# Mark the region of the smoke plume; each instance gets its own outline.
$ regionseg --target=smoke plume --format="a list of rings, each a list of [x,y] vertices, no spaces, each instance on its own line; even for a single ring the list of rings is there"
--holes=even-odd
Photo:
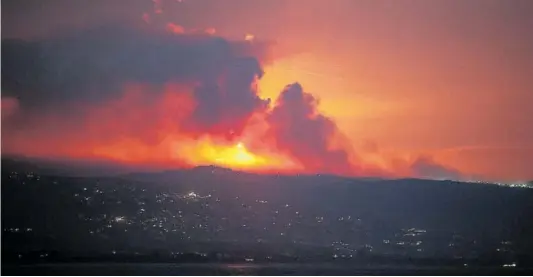
[[[160,29],[144,23],[144,26],[106,26],[70,33],[65,33],[44,39],[27,41],[2,39],[2,153],[51,157],[104,158],[124,162],[182,166],[189,166],[218,161],[219,150],[227,148],[233,151],[237,162],[251,161],[266,167],[275,165],[280,170],[289,168],[310,172],[333,173],[348,175],[391,175],[385,170],[373,165],[364,164],[344,141],[343,136],[333,120],[317,111],[318,100],[296,83],[284,87],[275,103],[260,97],[257,85],[264,73],[262,66],[274,60],[272,44],[255,39],[232,41],[214,35],[214,29],[204,32],[189,32],[179,25],[172,24]],[[433,161],[419,160],[413,164],[413,173],[423,174],[440,170]],[[243,140],[254,154],[242,149]],[[144,15],[144,22],[151,22],[151,16]],[[154,1],[158,11],[162,8]]]
[[[335,123],[329,118],[317,112],[318,101],[310,94],[305,92],[300,84],[295,83],[287,86],[281,93],[272,111],[268,114],[267,119],[269,127],[269,132],[278,148],[293,157],[306,168],[315,171],[319,171],[323,170],[327,172],[346,173],[352,170],[347,149],[339,148],[335,149],[332,143],[333,138],[340,133]]]

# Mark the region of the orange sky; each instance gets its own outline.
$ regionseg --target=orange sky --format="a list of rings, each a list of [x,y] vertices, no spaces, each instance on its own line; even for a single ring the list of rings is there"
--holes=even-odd
[[[175,1],[160,1],[165,19],[186,28],[215,29],[218,35],[243,38],[252,33],[255,39],[277,40],[280,49],[291,49],[292,53],[265,67],[265,75],[259,84],[261,96],[275,99],[284,86],[296,81],[320,100],[319,110],[333,118],[361,156],[371,159],[378,154],[382,156],[429,155],[442,164],[491,179],[517,180],[533,178],[533,113],[531,107],[533,98],[533,37],[527,33],[533,29],[533,3],[527,0],[500,1],[496,0],[388,1],[328,0],[285,1],[281,0],[257,1],[234,0],[230,1],[184,0],[179,3]],[[153,1],[116,1],[112,3],[101,1],[52,1],[40,9],[34,0],[22,4],[2,3],[2,38],[44,36],[55,30],[76,27],[118,18],[141,18],[142,13],[153,8]]]

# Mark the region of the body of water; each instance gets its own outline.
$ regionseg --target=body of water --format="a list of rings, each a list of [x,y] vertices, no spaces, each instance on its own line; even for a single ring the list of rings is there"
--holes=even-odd
[[[175,275],[282,275],[525,275],[532,274],[531,270],[515,268],[511,269],[495,267],[471,268],[449,268],[427,267],[398,267],[376,266],[367,267],[343,265],[321,264],[306,265],[302,264],[165,264],[143,263],[83,263],[81,264],[48,264],[26,265],[2,265],[2,275]]]

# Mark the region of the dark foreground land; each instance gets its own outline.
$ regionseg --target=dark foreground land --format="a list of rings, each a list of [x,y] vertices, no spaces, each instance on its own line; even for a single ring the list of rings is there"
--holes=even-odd
[[[189,170],[98,176],[77,176],[59,171],[43,170],[30,164],[2,161],[1,183],[2,227],[2,275],[17,275],[261,275],[517,275],[532,273],[533,259],[533,189],[524,187],[517,188],[486,184],[461,183],[455,181],[359,179],[322,175],[292,176],[248,174],[215,167],[201,167]]]
[[[81,264],[48,264],[26,265],[10,265],[2,266],[2,275],[172,275],[176,276],[183,275],[403,275],[511,275],[530,275],[533,271],[529,269],[486,267],[459,268],[453,267],[424,267],[402,266],[357,266],[326,264],[223,264],[216,263],[210,264],[185,264],[151,263],[85,263]]]

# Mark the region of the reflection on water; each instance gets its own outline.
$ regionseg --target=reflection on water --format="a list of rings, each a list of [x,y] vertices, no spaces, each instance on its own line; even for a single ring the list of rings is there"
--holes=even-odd
[[[524,269],[490,268],[446,268],[424,267],[389,267],[385,266],[363,267],[342,266],[330,264],[154,264],[149,263],[131,264],[116,264],[97,263],[93,264],[52,264],[30,265],[2,265],[2,275],[179,275],[304,275],[516,275],[530,274],[530,270]]]

